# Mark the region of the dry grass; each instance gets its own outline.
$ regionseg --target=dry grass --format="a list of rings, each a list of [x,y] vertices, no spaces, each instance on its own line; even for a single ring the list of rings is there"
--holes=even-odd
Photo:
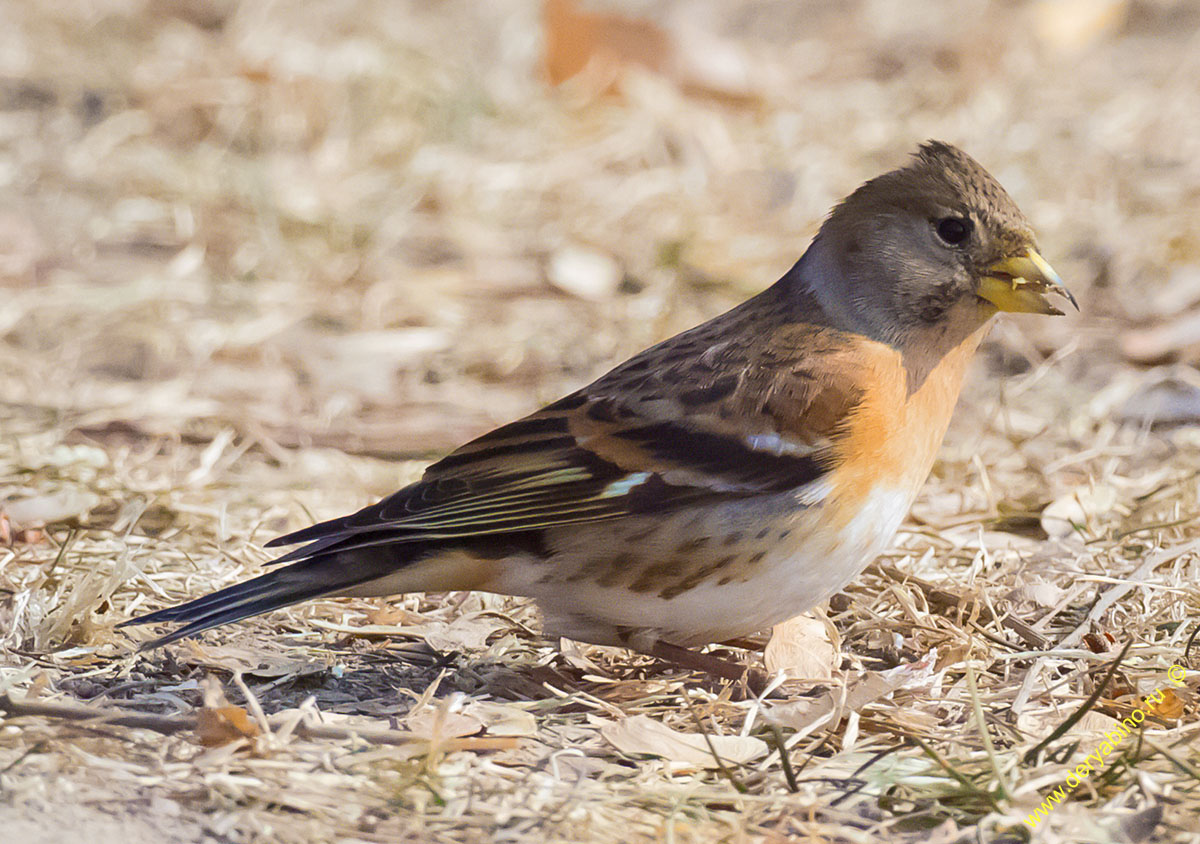
[[[1120,357],[1118,339],[1200,302],[1200,96],[1196,4],[1169,0],[963,4],[863,2],[628,4],[684,40],[682,19],[739,61],[752,97],[691,96],[663,77],[631,72],[618,99],[594,98],[580,85],[552,92],[538,79],[538,5],[527,3],[105,1],[0,5],[0,497],[16,531],[22,507],[50,523],[0,548],[0,692],[21,700],[164,716],[147,726],[18,714],[0,720],[0,826],[12,841],[59,841],[85,828],[91,841],[1021,841],[1031,836],[1024,818],[1176,664],[1196,665],[1200,450],[1187,348],[1179,370],[1137,368]],[[830,680],[789,683],[790,700],[747,701],[685,673],[622,652],[541,642],[534,611],[520,601],[477,595],[408,595],[391,602],[316,602],[142,656],[113,627],[133,614],[245,578],[268,558],[259,545],[276,532],[351,510],[415,477],[427,459],[580,383],[649,343],[694,323],[772,281],[794,260],[831,202],[929,136],[959,142],[996,172],[1039,226],[1043,247],[1085,306],[1079,318],[1007,321],[992,334],[928,487],[896,546],[831,606],[842,654]],[[1192,676],[1174,703],[1037,829],[1045,841],[1197,841],[1200,709]],[[684,749],[671,760],[627,750],[662,740],[612,732],[635,715],[714,742],[724,766]],[[1167,379],[1180,386],[1182,424],[1147,426],[1138,417]],[[225,706],[209,677],[251,718],[221,742],[194,721]],[[1025,756],[1088,700],[1125,643],[1132,646],[1086,716],[1032,759]],[[558,264],[583,250],[603,271],[553,282]]]

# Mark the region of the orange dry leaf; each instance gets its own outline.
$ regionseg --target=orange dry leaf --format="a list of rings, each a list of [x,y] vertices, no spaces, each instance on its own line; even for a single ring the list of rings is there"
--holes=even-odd
[[[1179,720],[1184,711],[1184,704],[1181,698],[1170,688],[1160,690],[1163,697],[1162,702],[1156,702],[1155,698],[1149,698],[1147,708],[1154,715],[1164,720],[1171,721]]]
[[[543,15],[545,73],[549,82],[555,86],[573,78],[584,92],[594,95],[618,93],[624,75],[631,68],[644,69],[670,80],[685,94],[712,98],[731,105],[752,106],[760,103],[760,92],[752,62],[735,43],[715,37],[693,26],[668,32],[649,20],[583,11],[575,0],[544,0]]]
[[[200,743],[207,747],[219,746],[243,738],[252,738],[258,734],[258,727],[250,718],[249,714],[241,707],[231,705],[215,708],[203,708],[198,712],[195,731]]]
[[[558,85],[586,70],[596,91],[611,93],[624,66],[634,65],[660,72],[666,67],[673,48],[667,34],[651,22],[617,15],[589,13],[579,10],[572,0],[545,0],[543,11],[546,74],[551,84]]]
[[[220,746],[244,738],[251,738],[257,735],[259,731],[257,724],[253,722],[244,708],[229,704],[219,681],[213,675],[208,675],[200,683],[203,700],[203,706],[197,714],[196,734],[201,744],[208,747]]]

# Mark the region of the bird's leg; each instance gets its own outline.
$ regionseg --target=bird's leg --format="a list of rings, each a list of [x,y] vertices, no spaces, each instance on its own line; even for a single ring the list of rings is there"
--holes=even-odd
[[[648,654],[683,667],[736,683],[744,679],[750,692],[755,695],[760,695],[766,687],[770,677],[760,670],[702,652],[689,649],[661,641],[657,641],[646,651]]]

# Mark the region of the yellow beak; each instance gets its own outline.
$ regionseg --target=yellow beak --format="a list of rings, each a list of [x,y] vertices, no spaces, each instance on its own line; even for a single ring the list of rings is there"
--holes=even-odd
[[[1051,266],[1034,249],[1028,248],[1025,253],[998,261],[987,268],[987,273],[982,279],[977,295],[991,303],[1001,311],[1060,315],[1064,313],[1049,302],[1047,295],[1052,293],[1064,297],[1078,310],[1078,304]]]

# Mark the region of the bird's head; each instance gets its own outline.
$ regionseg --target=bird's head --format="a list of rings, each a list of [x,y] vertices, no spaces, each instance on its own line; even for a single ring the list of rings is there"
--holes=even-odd
[[[805,282],[837,324],[900,348],[936,335],[974,331],[998,311],[1062,314],[1049,298],[1053,293],[1076,304],[1056,273],[1040,255],[1031,226],[1009,195],[981,165],[954,146],[933,140],[923,145],[907,165],[866,182],[831,212],[806,258]]]

